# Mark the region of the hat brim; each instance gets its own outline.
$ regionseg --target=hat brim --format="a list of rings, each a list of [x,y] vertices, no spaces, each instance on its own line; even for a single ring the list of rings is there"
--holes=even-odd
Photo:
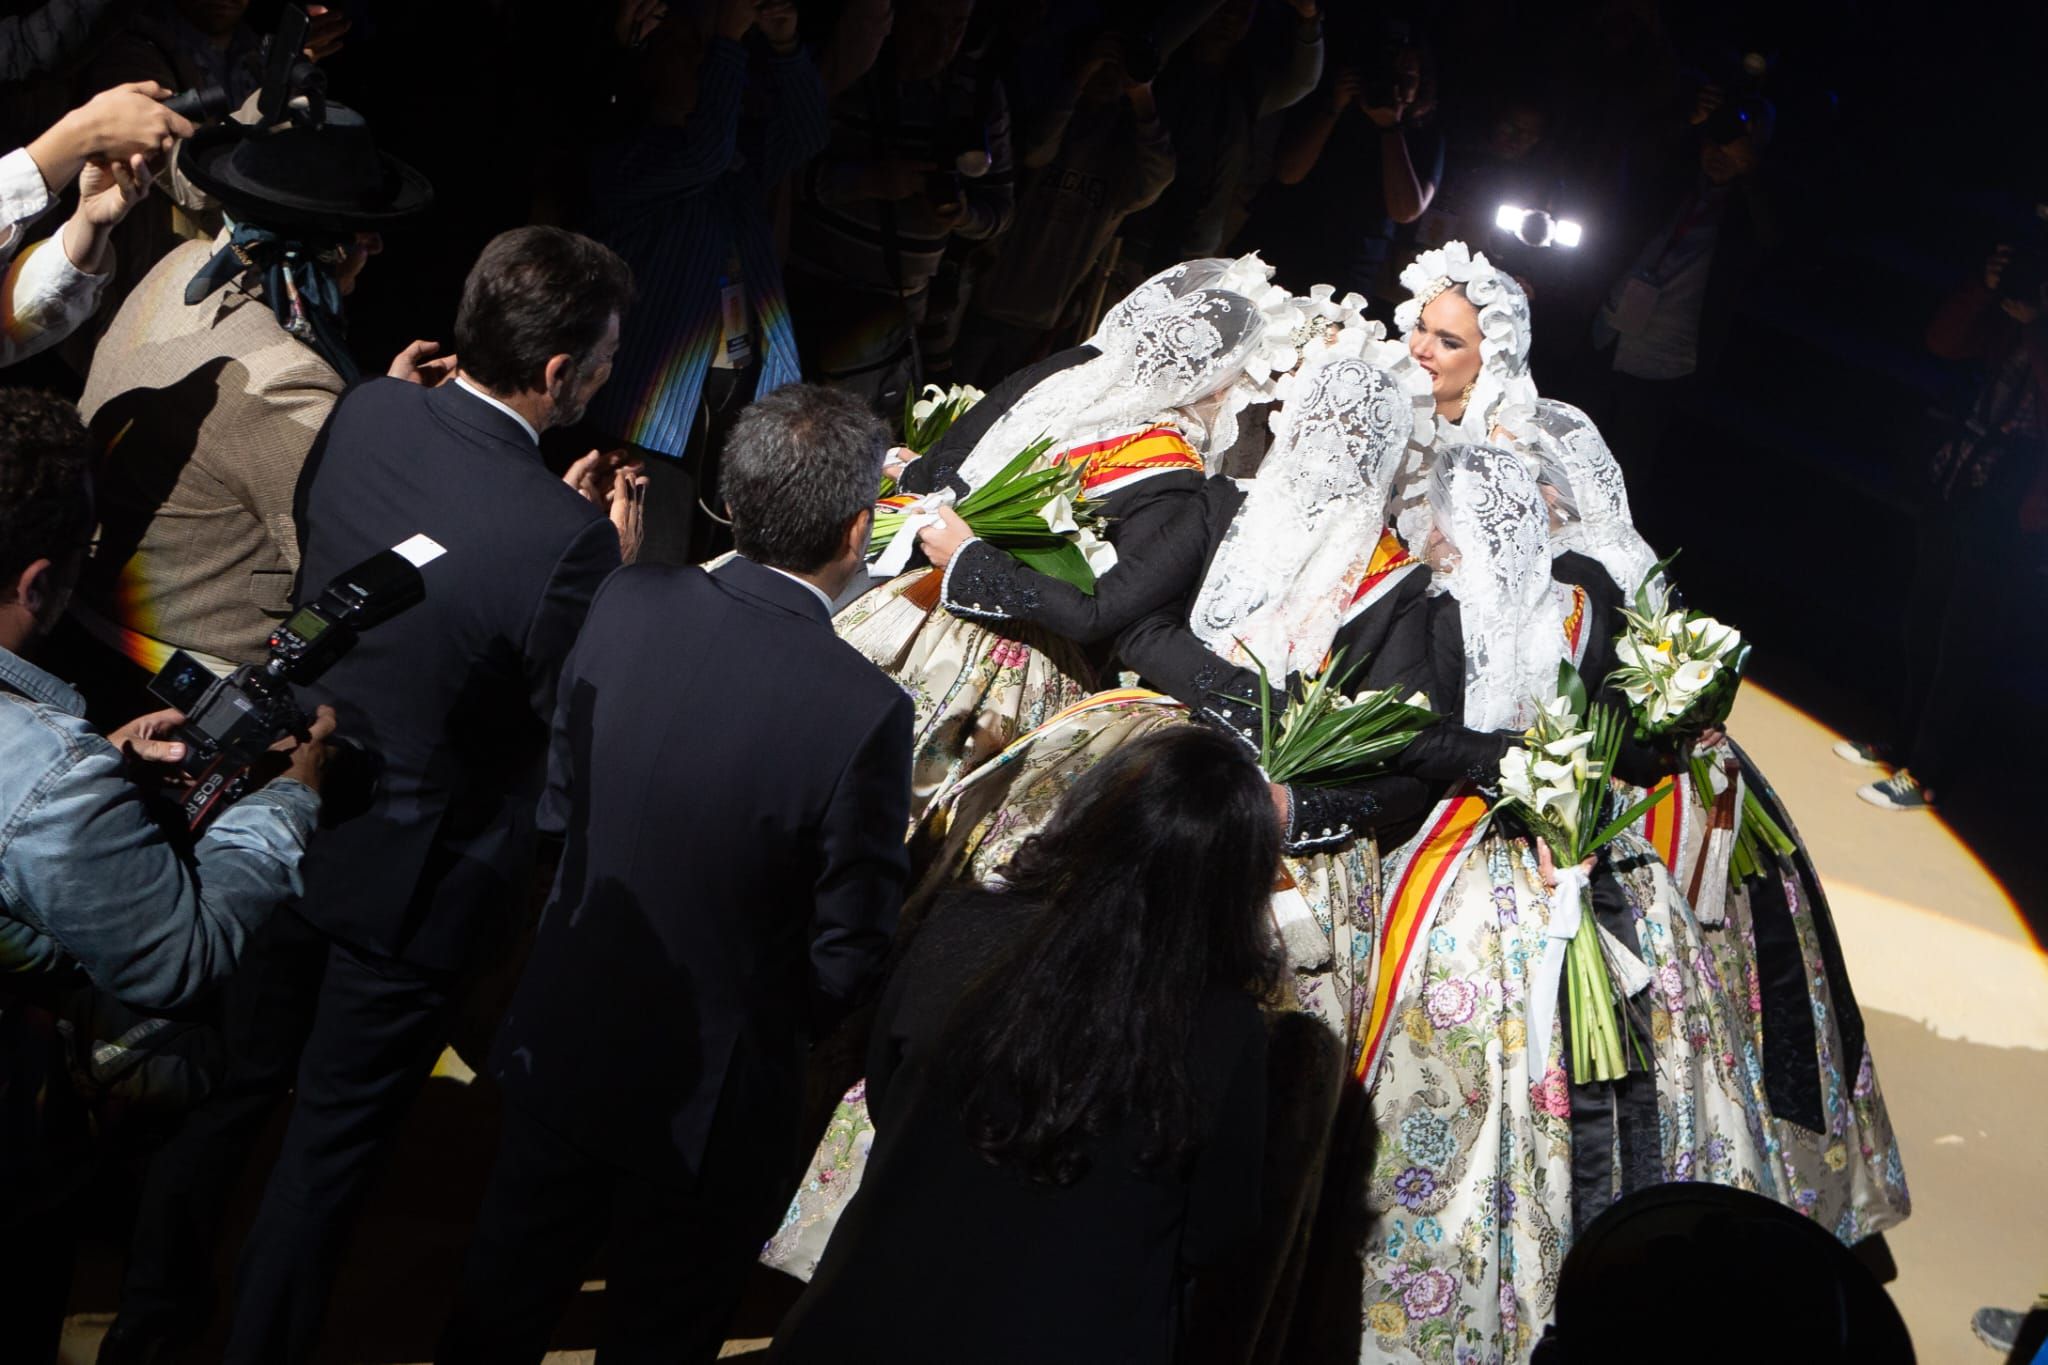
[[[423,174],[386,152],[377,153],[386,173],[386,192],[373,199],[346,201],[310,198],[270,187],[244,174],[229,158],[248,130],[246,125],[230,123],[203,128],[181,146],[177,170],[197,188],[220,201],[231,214],[266,225],[346,232],[382,229],[415,217],[432,205],[434,194],[430,183]]]

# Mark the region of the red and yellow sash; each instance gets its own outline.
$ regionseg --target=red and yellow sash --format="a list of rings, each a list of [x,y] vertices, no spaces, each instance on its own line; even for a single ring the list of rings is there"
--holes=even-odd
[[[1651,808],[1643,817],[1642,836],[1650,843],[1667,869],[1677,873],[1685,844],[1685,828],[1692,800],[1685,788],[1691,784],[1680,785],[1676,776],[1665,776],[1652,791],[1653,795],[1675,788],[1670,795]]]
[[[1568,652],[1576,664],[1583,657],[1581,652],[1584,645],[1588,598],[1584,588],[1572,584],[1573,604],[1564,621],[1564,634]]]
[[[1485,799],[1463,786],[1432,811],[1420,834],[1398,853],[1388,883],[1368,1015],[1354,1072],[1371,1092],[1397,1003],[1404,997],[1407,980],[1420,967],[1423,954],[1417,951],[1426,941],[1442,903],[1465,860],[1484,832],[1491,811]],[[1565,641],[1575,656],[1584,638],[1588,599],[1583,589],[1573,586],[1573,605],[1564,622]],[[1662,817],[1673,825],[1672,848],[1677,848],[1677,815]],[[1669,800],[1651,811],[1651,819],[1676,806]]]
[[[1149,689],[1132,687],[1111,689],[1095,693],[1065,708],[1015,742],[1020,743],[1066,721],[1110,706],[1127,703],[1137,703],[1176,706],[1180,704],[1171,697]]]
[[[1421,562],[1399,539],[1391,530],[1384,530],[1344,614],[1346,622],[1354,618],[1383,598],[1407,573]]]
[[[1179,470],[1206,473],[1201,457],[1177,430],[1162,425],[1136,433],[1123,435],[1072,447],[1059,457],[1065,463],[1082,466],[1081,486],[1084,494],[1098,498],[1113,485],[1144,475]]]
[[[1354,1073],[1371,1091],[1397,1002],[1403,997],[1404,980],[1421,965],[1424,954],[1417,950],[1424,944],[1439,909],[1465,859],[1483,834],[1491,810],[1484,799],[1467,788],[1462,788],[1432,810],[1422,832],[1397,854],[1385,902],[1370,1002]]]

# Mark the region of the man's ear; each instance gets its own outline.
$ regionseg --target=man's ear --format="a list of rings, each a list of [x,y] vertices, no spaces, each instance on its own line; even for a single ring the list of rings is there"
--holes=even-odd
[[[542,392],[551,397],[564,391],[572,379],[576,364],[575,358],[567,353],[552,355],[544,366]]]
[[[849,555],[856,559],[864,559],[867,552],[874,513],[871,507],[863,507],[848,524],[846,537],[841,548],[842,557]]]
[[[14,581],[5,584],[5,595],[0,597],[0,603],[21,603],[32,615],[40,613],[45,604],[51,579],[52,561],[43,557],[26,565]]]

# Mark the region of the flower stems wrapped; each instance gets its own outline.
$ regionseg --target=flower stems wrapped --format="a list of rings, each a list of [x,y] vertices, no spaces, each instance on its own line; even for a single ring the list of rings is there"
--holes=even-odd
[[[1098,570],[1104,572],[1114,563],[1113,551],[1099,537],[1100,518],[1081,495],[1081,469],[1065,463],[1036,469],[1053,444],[1047,437],[1026,447],[993,477],[952,506],[976,537],[1012,555],[1025,565],[1092,594]],[[907,524],[925,525],[926,501],[898,495],[878,502],[870,546],[870,560],[884,560]]]
[[[921,456],[928,452],[966,411],[985,396],[983,391],[968,385],[955,385],[943,390],[935,384],[927,384],[919,395],[907,397],[903,421],[903,446]]]
[[[1627,1073],[1622,1029],[1603,936],[1591,911],[1590,884],[1580,867],[1668,794],[1668,786],[1601,823],[1614,790],[1608,779],[1629,722],[1609,706],[1588,705],[1583,682],[1569,663],[1560,666],[1558,696],[1540,706],[1536,723],[1525,734],[1525,746],[1510,749],[1501,762],[1499,807],[1513,811],[1548,848],[1558,871],[1552,897],[1551,944],[1546,945],[1545,964],[1531,985],[1529,1047],[1544,1049],[1556,993],[1561,989],[1569,1003],[1569,1056],[1573,1079],[1581,1083],[1619,1079]],[[1564,939],[1561,960],[1555,944]]]
[[[1296,695],[1284,698],[1276,716],[1275,690],[1263,663],[1253,656],[1260,683],[1260,762],[1270,781],[1280,784],[1297,783],[1314,786],[1336,786],[1356,782],[1380,770],[1424,729],[1438,719],[1419,692],[1402,701],[1391,688],[1348,697],[1343,689],[1342,650],[1319,672],[1304,680]]]

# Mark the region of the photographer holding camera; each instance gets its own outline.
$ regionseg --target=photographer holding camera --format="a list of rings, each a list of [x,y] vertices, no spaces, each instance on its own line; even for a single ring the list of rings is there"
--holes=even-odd
[[[90,1128],[68,1081],[74,1065],[52,1017],[86,982],[134,1009],[167,1010],[186,1006],[238,968],[246,942],[279,903],[299,891],[299,863],[314,829],[332,712],[323,712],[306,741],[279,756],[281,774],[224,815],[192,846],[173,833],[178,823],[132,771],[139,761],[176,759],[178,746],[154,738],[180,720],[174,712],[144,716],[103,739],[86,724],[78,692],[22,656],[61,617],[92,533],[91,455],[84,429],[68,403],[46,393],[0,390],[0,751],[8,756],[0,768],[0,1158],[10,1173],[0,1243],[0,1360],[52,1360],[65,1307],[74,1194],[90,1173]]]
[[[187,859],[151,809],[150,794],[130,778],[129,762],[179,758],[178,746],[154,738],[178,723],[175,712],[154,712],[102,738],[86,727],[79,693],[21,656],[63,613],[86,554],[93,521],[87,436],[68,402],[33,390],[0,390],[0,746],[9,756],[0,781],[0,967],[13,981],[83,974],[130,1006],[156,1010],[183,1006],[233,970],[244,941],[275,905],[299,890],[297,867],[313,828],[332,712],[324,712],[309,742],[292,748],[282,776],[217,820]]]
[[[1434,52],[1420,32],[1401,21],[1384,20],[1369,26],[1355,23],[1333,35],[1322,88],[1295,108],[1276,149],[1272,182],[1262,191],[1240,239],[1244,249],[1257,248],[1277,266],[1278,281],[1299,292],[1321,282],[1371,297],[1385,274],[1396,226],[1416,222],[1427,210],[1444,175],[1445,139],[1434,118],[1437,100]]]

